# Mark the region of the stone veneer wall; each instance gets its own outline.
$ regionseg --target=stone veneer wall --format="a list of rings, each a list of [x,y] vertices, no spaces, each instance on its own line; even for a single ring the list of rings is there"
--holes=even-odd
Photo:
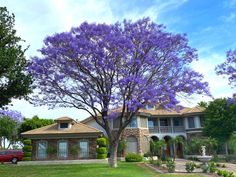
[[[122,136],[121,136],[122,138],[127,140],[127,139],[129,136],[133,136],[137,138],[138,144],[137,142],[138,146],[138,153],[143,154],[144,154],[144,153],[149,151],[149,142],[148,137],[149,131],[148,129],[132,128],[126,128],[123,132]],[[126,154],[126,152],[123,153]]]
[[[96,157],[96,146],[97,146],[96,142],[96,138],[87,139],[83,139],[71,138],[69,139],[42,139],[38,140],[34,139],[32,141],[32,160],[69,160],[82,159],[79,157],[79,153],[78,155],[72,155],[70,152],[70,148],[76,145],[78,145],[80,139],[81,140],[88,140],[89,142],[89,159],[95,159]],[[58,148],[57,142],[60,141],[67,141],[68,143],[68,156],[66,159],[62,158],[58,158],[57,155],[57,151],[56,149],[56,153],[52,154],[48,154],[46,159],[37,159],[36,154],[37,142],[40,141],[47,141],[48,143],[48,147],[55,147],[57,150]]]

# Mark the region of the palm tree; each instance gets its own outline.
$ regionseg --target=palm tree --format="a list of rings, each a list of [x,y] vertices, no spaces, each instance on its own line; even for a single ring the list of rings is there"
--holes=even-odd
[[[183,146],[184,142],[184,138],[183,137],[178,135],[179,136],[175,136],[177,137],[171,139],[170,141],[170,145],[171,143],[173,147],[173,159],[175,160],[176,157],[177,147],[178,144],[182,144]]]
[[[150,143],[150,147],[152,155],[157,155],[159,159],[161,156],[162,158],[162,153],[164,148],[166,145],[166,144],[165,140],[161,140],[155,141],[151,140]]]

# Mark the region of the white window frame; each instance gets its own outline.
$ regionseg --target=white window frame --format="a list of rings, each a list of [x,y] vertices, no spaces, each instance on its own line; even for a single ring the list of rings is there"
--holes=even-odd
[[[58,153],[57,154],[58,158],[63,159],[64,157],[64,159],[68,158],[68,154],[69,156],[68,151],[68,141],[64,140],[61,140],[57,142],[57,151]],[[64,156],[60,156],[60,152],[59,145],[61,143],[66,143],[67,148],[66,149],[66,157]]]
[[[79,158],[89,158],[90,153],[89,150],[89,140],[87,139],[81,139],[80,141],[79,139],[79,143],[78,141],[80,151],[79,152]],[[87,142],[87,156],[85,156],[81,155],[82,152],[80,144],[82,142]]]
[[[48,147],[48,142],[45,140],[39,140],[41,141],[37,141],[36,148],[36,158],[39,159],[46,159],[48,155],[47,151]],[[38,154],[39,147],[39,143],[46,143],[45,153],[46,151],[45,156],[46,157],[39,157],[39,152]]]

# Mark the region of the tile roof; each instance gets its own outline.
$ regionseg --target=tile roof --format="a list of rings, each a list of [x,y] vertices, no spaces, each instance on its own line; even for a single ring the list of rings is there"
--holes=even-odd
[[[154,110],[146,109],[140,109],[138,113],[139,114],[149,114],[151,116],[178,116],[192,114],[203,113],[205,110],[205,108],[197,106],[192,108],[186,107],[185,106],[182,110],[181,108],[178,112],[176,109],[168,110],[161,107],[158,107],[158,108]],[[91,116],[81,121],[80,122],[85,124],[86,123],[94,119]],[[119,111],[122,109],[115,109]]]
[[[32,130],[25,132],[21,133],[22,136],[27,135],[48,135],[55,134],[53,135],[61,134],[59,135],[66,134],[78,134],[95,133],[101,133],[101,131],[97,129],[81,123],[79,122],[74,121],[72,124],[71,128],[65,129],[58,129],[58,124],[56,123],[46,126]]]

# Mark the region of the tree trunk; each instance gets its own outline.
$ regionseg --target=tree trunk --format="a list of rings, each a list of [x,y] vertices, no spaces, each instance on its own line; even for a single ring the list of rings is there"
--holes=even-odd
[[[229,155],[228,148],[228,144],[229,143],[225,142],[225,154],[228,155]]]
[[[114,142],[110,142],[109,146],[110,150],[109,148],[110,152],[110,156],[108,160],[110,167],[115,168],[117,167],[117,154],[118,144],[118,140],[114,141],[116,142],[112,141]]]

